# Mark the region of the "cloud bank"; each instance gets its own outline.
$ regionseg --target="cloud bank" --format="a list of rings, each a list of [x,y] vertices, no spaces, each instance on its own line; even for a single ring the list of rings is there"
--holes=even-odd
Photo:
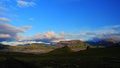
[[[115,25],[111,26],[108,26],[103,29],[95,31],[96,32],[90,32],[92,33],[96,33],[92,35],[94,36],[89,39],[93,40],[92,39],[94,40],[95,39],[99,39],[103,40],[108,39],[113,39],[119,41],[120,41],[120,25]],[[89,35],[91,34],[87,34],[85,35]]]
[[[22,33],[26,32],[27,29],[25,28],[19,28],[5,23],[1,22],[0,23],[0,41],[12,41],[19,40],[19,36],[20,34],[18,33]]]
[[[20,28],[7,24],[0,22],[0,40],[3,41],[3,40],[6,41],[14,41],[12,40],[21,41],[34,41],[38,42],[51,43],[55,43],[60,41],[64,41],[70,39],[78,39],[76,40],[80,39],[78,40],[83,39],[84,41],[86,37],[90,37],[86,39],[88,40],[99,39],[103,40],[108,39],[113,39],[119,41],[120,41],[120,27],[119,25],[111,26],[106,28],[100,29],[102,30],[90,31],[78,34],[74,34],[70,33],[72,34],[66,34],[68,33],[61,32],[58,34],[53,31],[43,32],[45,33],[39,33],[34,35],[30,37],[24,37],[19,34],[22,33],[23,33],[27,31],[27,29],[31,28],[31,26],[27,26]]]
[[[64,35],[58,34],[56,34],[56,33],[52,31],[47,31],[49,32],[39,33],[31,37],[23,38],[22,41],[32,41],[43,42],[47,43],[58,42],[64,40],[65,40]]]

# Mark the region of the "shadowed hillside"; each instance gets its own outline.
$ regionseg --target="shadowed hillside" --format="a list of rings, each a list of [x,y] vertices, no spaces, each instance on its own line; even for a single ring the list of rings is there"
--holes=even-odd
[[[90,41],[86,41],[86,43],[87,43],[94,46],[106,46],[104,47],[114,46],[118,45],[120,42],[113,39],[104,39],[106,40],[102,39],[101,41],[101,39],[97,41],[92,41],[94,40]]]
[[[0,49],[8,49],[6,48],[10,46],[8,45],[4,45],[0,43]]]
[[[73,51],[67,46],[65,46],[61,48],[58,48],[48,53],[49,54],[57,55],[64,54],[62,55],[70,53]]]

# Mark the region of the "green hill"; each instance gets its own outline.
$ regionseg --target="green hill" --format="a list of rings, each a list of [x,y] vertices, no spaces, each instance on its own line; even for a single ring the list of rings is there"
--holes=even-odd
[[[5,49],[14,50],[44,50],[51,49],[55,49],[55,47],[50,45],[44,44],[31,44],[28,46],[23,46],[25,45],[21,46],[10,46]]]

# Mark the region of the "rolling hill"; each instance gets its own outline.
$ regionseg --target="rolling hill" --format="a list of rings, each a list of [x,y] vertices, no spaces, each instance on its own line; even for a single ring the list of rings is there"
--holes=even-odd
[[[32,67],[35,68],[120,68],[120,57],[119,59],[120,55],[119,53],[120,51],[120,45],[115,45],[117,46],[112,46],[104,48],[91,48],[87,50],[77,51],[79,52],[74,52],[67,46],[60,48],[58,48],[48,53],[38,54],[19,53],[10,52],[8,53],[0,53],[0,62],[1,68],[8,68],[5,66],[6,67],[2,67],[5,65],[9,65],[9,67],[14,67],[15,63],[18,65],[22,65],[19,67],[28,68]],[[9,59],[10,58],[12,59]]]

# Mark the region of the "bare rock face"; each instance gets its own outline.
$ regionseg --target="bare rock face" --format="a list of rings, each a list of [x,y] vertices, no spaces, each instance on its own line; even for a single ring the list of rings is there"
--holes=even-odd
[[[76,44],[83,43],[83,41],[79,40],[71,40],[69,41],[61,41],[56,44],[56,46],[62,47],[63,46],[75,45]]]

